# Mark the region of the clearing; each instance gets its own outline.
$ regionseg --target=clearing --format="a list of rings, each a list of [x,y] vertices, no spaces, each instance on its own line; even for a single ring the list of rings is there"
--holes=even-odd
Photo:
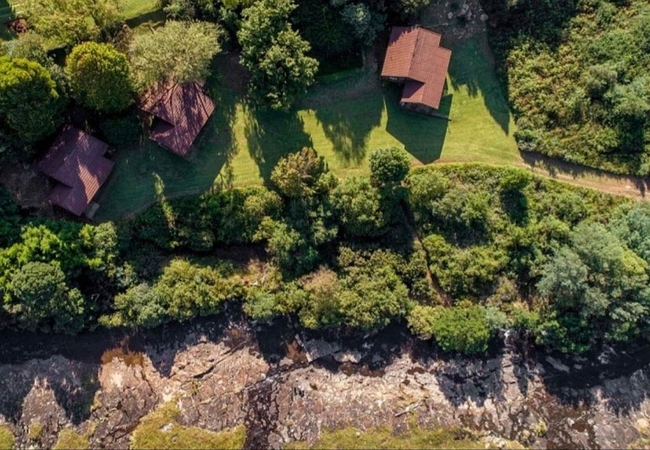
[[[114,159],[117,166],[98,201],[102,206],[96,216],[98,220],[116,219],[138,212],[161,196],[168,198],[205,191],[214,186],[223,187],[256,185],[267,181],[274,166],[283,155],[310,145],[328,161],[330,167],[339,177],[368,174],[368,154],[378,147],[393,146],[403,148],[412,155],[414,166],[434,162],[481,162],[495,164],[522,164],[513,136],[514,123],[493,70],[484,32],[471,37],[448,44],[454,52],[447,82],[448,89],[440,109],[451,121],[401,110],[398,105],[400,87],[390,84],[382,84],[374,70],[356,70],[321,79],[290,113],[260,112],[251,108],[244,97],[241,81],[244,75],[236,63],[236,54],[217,57],[213,79],[209,81],[209,92],[218,104],[215,113],[198,139],[192,156],[185,160],[145,140],[138,146],[118,149]]]

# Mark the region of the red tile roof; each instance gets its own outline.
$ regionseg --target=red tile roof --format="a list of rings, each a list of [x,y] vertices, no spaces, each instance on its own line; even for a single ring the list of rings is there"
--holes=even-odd
[[[49,198],[51,202],[60,206],[76,215],[81,215],[108,177],[113,168],[114,163],[103,156],[108,148],[107,144],[72,126],[66,126],[43,159],[38,164],[39,169],[45,174],[59,182],[51,192]]]
[[[451,57],[451,50],[440,47],[441,35],[418,26],[412,27],[393,27],[387,52],[381,74],[382,77],[389,77],[406,79],[401,102],[422,104],[432,108],[439,108],[445,84],[445,80]]]
[[[150,137],[160,145],[169,149],[180,156],[187,156],[194,141],[208,120],[215,108],[213,100],[204,93],[202,85],[195,83],[181,85],[162,85],[152,90],[141,100],[140,109],[164,121],[157,124],[151,132]]]

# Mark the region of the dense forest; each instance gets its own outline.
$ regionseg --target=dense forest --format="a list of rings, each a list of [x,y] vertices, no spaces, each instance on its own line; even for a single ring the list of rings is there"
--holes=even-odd
[[[518,119],[517,139],[521,150],[538,152],[572,162],[620,173],[650,175],[650,6],[646,0],[526,0],[514,2],[498,0],[485,0],[492,22],[491,42],[508,97]]]
[[[24,217],[7,195],[2,198],[0,289],[5,305],[0,319],[3,328],[74,333],[98,325],[148,327],[219,313],[225,302],[240,302],[248,315],[262,322],[288,314],[310,329],[336,328],[346,332],[378,330],[392,321],[406,321],[413,332],[449,351],[482,352],[499,330],[516,329],[540,344],[569,352],[581,352],[602,341],[627,341],[648,333],[650,292],[650,206],[536,177],[523,170],[476,165],[428,167],[410,171],[407,154],[395,149],[379,149],[371,155],[372,177],[337,180],[314,150],[306,149],[282,159],[272,174],[272,188],[237,189],[160,202],[130,222],[92,225]]]

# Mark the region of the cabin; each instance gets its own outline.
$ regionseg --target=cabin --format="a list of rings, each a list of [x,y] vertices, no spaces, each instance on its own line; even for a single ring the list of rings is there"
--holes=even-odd
[[[93,198],[108,178],[114,166],[113,162],[103,156],[108,149],[108,144],[73,126],[65,126],[42,160],[38,164],[39,170],[53,180],[55,184],[48,197],[51,203],[59,206],[77,216],[81,216],[85,211],[87,216],[93,216],[87,210]]]
[[[139,106],[141,110],[150,115],[153,119],[152,126],[150,132],[150,138],[161,146],[184,158],[189,154],[193,143],[215,109],[215,105],[212,99],[205,94],[203,85],[199,83],[189,83],[187,84],[162,84],[152,89],[142,98]]]
[[[418,25],[411,27],[393,27],[381,74],[383,79],[403,84],[403,89],[400,103],[401,107],[424,113],[435,114],[440,106],[445,87],[446,77],[451,57],[451,50],[441,47],[441,35]]]

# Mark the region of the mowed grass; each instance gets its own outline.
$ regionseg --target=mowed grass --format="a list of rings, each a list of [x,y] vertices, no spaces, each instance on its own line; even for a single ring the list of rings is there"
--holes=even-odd
[[[161,0],[119,0],[119,5],[122,14],[125,19],[130,19],[154,12],[161,8]]]
[[[326,159],[331,170],[340,177],[369,174],[368,155],[376,148],[394,146],[405,149],[411,155],[413,166],[435,162],[482,162],[494,164],[519,164],[521,160],[513,137],[514,123],[486,52],[484,35],[452,45],[453,56],[440,113],[450,117],[450,121],[399,109],[400,86],[380,82],[376,74],[361,70],[322,80],[289,113],[261,112],[249,106],[241,89],[234,88],[227,78],[232,65],[225,56],[218,59],[209,91],[217,104],[216,111],[197,141],[191,159],[185,160],[145,140],[141,146],[118,149],[114,159],[117,166],[98,200],[101,206],[96,220],[118,219],[141,210],[161,196],[167,198],[206,191],[212,187],[243,187],[268,182],[272,169],[282,156],[310,145]]]

